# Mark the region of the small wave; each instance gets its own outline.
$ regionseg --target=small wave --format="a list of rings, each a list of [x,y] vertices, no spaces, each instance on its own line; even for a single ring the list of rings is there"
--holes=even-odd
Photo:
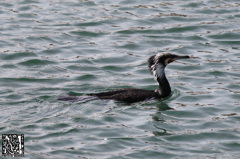
[[[86,96],[88,95],[78,96],[64,95],[62,95],[58,97],[58,100],[64,101],[77,102],[85,102],[98,99],[96,96]]]

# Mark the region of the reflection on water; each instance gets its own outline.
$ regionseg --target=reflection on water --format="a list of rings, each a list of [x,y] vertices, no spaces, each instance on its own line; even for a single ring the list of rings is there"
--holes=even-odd
[[[167,132],[168,131],[162,128],[160,128],[154,125],[155,128],[159,130],[160,131],[153,131],[153,134],[156,136],[158,136],[171,135]]]
[[[160,111],[164,111],[174,109],[170,107],[169,107],[167,103],[163,102],[159,103],[157,103],[156,106],[157,110]]]

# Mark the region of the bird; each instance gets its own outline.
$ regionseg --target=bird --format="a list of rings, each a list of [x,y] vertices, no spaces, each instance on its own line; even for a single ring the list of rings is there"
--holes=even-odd
[[[133,88],[119,89],[111,91],[96,93],[85,94],[90,97],[91,97],[90,100],[95,99],[99,99],[114,100],[127,103],[133,103],[147,100],[152,99],[163,99],[171,94],[171,88],[165,74],[165,69],[167,65],[177,60],[184,59],[189,59],[190,57],[186,55],[186,56],[177,55],[172,53],[166,52],[162,52],[164,53],[159,53],[155,55],[150,56],[148,59],[148,67],[151,73],[154,75],[154,79],[158,82],[159,87],[155,90],[148,90]],[[62,100],[69,100],[73,101],[77,99],[77,97],[71,96],[67,97],[63,97],[59,99]],[[86,99],[86,97],[83,98]]]
[[[149,99],[155,98],[156,99],[161,99],[166,97],[170,95],[171,93],[171,88],[165,74],[165,68],[168,64],[173,62],[174,61],[182,59],[187,59],[191,57],[187,56],[182,56],[166,52],[162,53],[159,53],[155,55],[149,57],[148,62],[148,66],[150,71],[154,76],[155,80],[158,81],[159,87],[155,90],[148,90],[132,88],[124,89],[120,89],[112,91],[96,93],[88,94],[90,96],[95,96],[99,98],[100,99],[111,99],[128,103],[131,103],[143,101]]]

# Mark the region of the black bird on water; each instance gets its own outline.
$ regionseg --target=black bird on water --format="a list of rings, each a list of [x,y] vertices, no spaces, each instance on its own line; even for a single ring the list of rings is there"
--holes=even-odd
[[[165,67],[170,63],[177,60],[191,58],[188,56],[181,56],[170,53],[159,53],[159,54],[151,56],[148,60],[148,66],[151,72],[154,76],[157,81],[158,81],[159,85],[158,89],[154,90],[147,90],[131,88],[125,89],[120,89],[112,91],[97,93],[87,94],[87,96],[98,97],[96,98],[90,98],[93,99],[111,99],[128,103],[130,103],[142,101],[149,99],[155,98],[156,99],[160,99],[169,96],[171,93],[171,88],[167,79],[165,75]],[[70,95],[69,97],[64,97],[58,99],[62,100],[74,100],[74,97],[71,98]]]

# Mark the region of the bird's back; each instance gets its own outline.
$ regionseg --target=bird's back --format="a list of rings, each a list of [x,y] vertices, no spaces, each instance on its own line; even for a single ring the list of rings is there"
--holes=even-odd
[[[137,89],[132,88],[128,89],[122,89],[111,91],[98,93],[92,94],[88,94],[91,96],[96,96],[101,99],[113,99],[119,101],[128,102],[126,103],[131,103],[135,102],[142,101],[153,98],[160,98],[159,94],[153,90],[149,90]]]

